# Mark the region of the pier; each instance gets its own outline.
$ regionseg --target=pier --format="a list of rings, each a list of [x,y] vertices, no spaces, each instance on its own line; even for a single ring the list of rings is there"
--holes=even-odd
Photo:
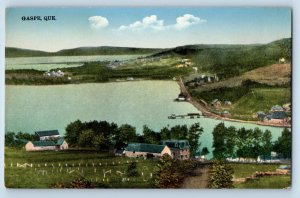
[[[168,115],[168,119],[185,118],[191,118],[189,119],[200,118],[202,116],[204,116],[199,113],[187,113],[189,114],[181,115],[177,115],[173,114],[169,116]]]

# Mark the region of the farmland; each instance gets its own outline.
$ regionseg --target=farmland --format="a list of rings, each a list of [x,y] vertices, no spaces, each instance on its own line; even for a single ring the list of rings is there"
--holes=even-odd
[[[112,154],[104,153],[99,153],[92,151],[76,151],[72,150],[68,151],[55,151],[27,152],[23,150],[9,148],[5,148],[5,184],[7,188],[51,188],[57,183],[66,185],[75,179],[82,177],[94,183],[98,183],[101,187],[116,188],[148,188],[152,187],[152,179],[155,166],[158,161],[152,160],[136,159],[116,157]],[[137,169],[140,174],[138,177],[126,177],[127,166],[133,161],[137,163]],[[29,165],[25,167],[22,167],[25,163]]]

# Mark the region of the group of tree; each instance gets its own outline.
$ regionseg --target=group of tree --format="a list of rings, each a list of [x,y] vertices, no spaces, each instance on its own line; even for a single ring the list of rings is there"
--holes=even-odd
[[[190,151],[192,155],[195,155],[200,146],[199,139],[203,132],[203,128],[197,123],[193,124],[189,127],[186,125],[178,125],[171,127],[166,127],[162,128],[159,132],[155,132],[144,124],[142,134],[137,134],[136,128],[128,124],[124,124],[120,126],[114,123],[110,123],[106,121],[100,121],[82,122],[79,120],[76,121],[71,123],[66,127],[66,133],[65,138],[68,143],[70,147],[87,148],[95,148],[99,150],[106,149],[112,147],[117,148],[121,148],[130,142],[146,143],[151,144],[160,144],[162,140],[177,139],[188,139],[190,146]]]
[[[35,141],[39,140],[39,138],[36,134],[32,134],[21,132],[16,133],[12,132],[8,132],[6,133],[5,134],[5,146],[10,147],[21,147],[25,145],[23,144],[27,142],[25,141]]]
[[[213,133],[213,154],[215,158],[219,159],[223,159],[232,157],[245,158],[252,158],[257,159],[258,156],[262,156],[263,158],[270,157],[271,152],[274,151],[278,153],[280,157],[287,158],[291,158],[291,146],[292,144],[291,133],[288,129],[284,129],[281,136],[274,142],[272,140],[272,133],[268,130],[263,131],[258,128],[252,129],[247,129],[243,128],[237,129],[233,126],[227,127],[222,122],[214,128]]]
[[[163,155],[156,167],[156,170],[154,176],[154,187],[159,188],[179,188],[181,187],[183,183],[185,178],[193,175],[196,164],[195,161],[187,160],[176,160],[172,159],[169,155]]]

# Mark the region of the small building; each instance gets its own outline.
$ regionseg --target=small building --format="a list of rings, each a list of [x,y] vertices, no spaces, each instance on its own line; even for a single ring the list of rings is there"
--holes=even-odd
[[[282,64],[286,63],[286,59],[282,57],[281,58],[280,57],[278,61],[280,63],[278,64]]]
[[[227,110],[221,112],[221,116],[226,118],[230,117],[230,115],[229,111],[225,111]]]
[[[166,140],[162,142],[162,144],[168,146],[169,149],[170,147],[172,154],[171,152],[171,156],[174,160],[175,159],[185,160],[190,158],[190,146],[188,140]]]
[[[256,115],[258,119],[258,120],[263,121],[265,120],[266,114],[262,111],[258,111],[256,114]]]
[[[225,100],[224,103],[224,105],[229,106],[233,105],[232,104],[231,101]]]
[[[284,123],[287,117],[287,116],[286,112],[282,111],[275,111],[270,114],[271,115],[266,116],[267,120],[268,121],[272,123],[277,123],[279,124]]]
[[[133,81],[135,79],[132,77],[127,77],[127,79],[125,80],[129,81]]]
[[[186,101],[187,100],[187,96],[183,93],[181,92],[178,96],[176,100],[179,101]]]
[[[285,104],[281,107],[283,107],[284,111],[289,112],[291,111],[291,103],[286,103],[288,104]]]
[[[220,108],[222,104],[220,103],[222,102],[217,99],[215,99],[211,102],[211,106],[213,106],[215,108]]]
[[[160,157],[164,155],[165,154],[167,154],[172,157],[172,153],[169,147],[165,145],[148,144],[142,143],[129,143],[125,149],[124,151],[124,155],[128,157],[142,157],[147,158],[156,157]]]
[[[68,143],[63,139],[65,138],[59,138],[56,143],[56,149],[59,150],[64,150],[68,149]]]
[[[124,149],[115,149],[114,154],[115,152],[115,156],[123,156],[124,154]]]
[[[35,134],[40,138],[38,139],[42,141],[43,140],[57,139],[60,138],[60,134],[59,134],[58,130],[49,130],[47,131],[36,131]]]
[[[45,140],[37,141],[29,141],[25,146],[25,150],[28,151],[33,151],[50,150],[64,150],[68,149],[68,145],[64,138],[59,138],[56,142],[54,141]]]
[[[271,109],[270,111],[272,112],[283,111],[284,111],[283,107],[282,107],[279,105],[274,105]]]

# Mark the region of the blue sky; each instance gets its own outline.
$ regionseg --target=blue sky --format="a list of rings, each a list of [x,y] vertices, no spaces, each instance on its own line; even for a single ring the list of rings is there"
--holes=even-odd
[[[193,8],[173,7],[169,8],[157,7],[140,7],[134,8],[124,7],[122,8],[114,7],[100,8],[12,8],[6,10],[6,46],[41,50],[48,51],[57,51],[62,49],[79,47],[84,46],[116,46],[139,47],[164,48],[190,44],[241,44],[266,43],[283,38],[291,37],[291,10],[288,8],[207,8],[203,7]],[[22,21],[22,16],[49,16],[56,16],[57,21]]]

